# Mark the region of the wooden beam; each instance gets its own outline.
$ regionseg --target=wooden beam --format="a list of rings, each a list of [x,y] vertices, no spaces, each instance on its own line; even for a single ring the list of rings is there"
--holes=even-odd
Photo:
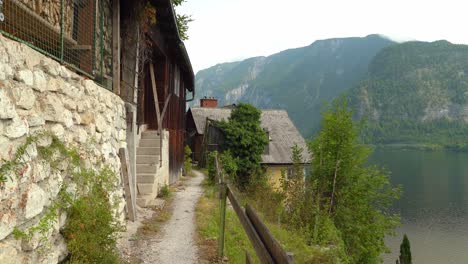
[[[253,263],[249,253],[247,252],[249,251],[245,251],[246,255],[246,264],[252,264]]]
[[[84,51],[89,51],[93,48],[92,47],[91,45],[74,45],[76,46],[71,46],[70,48],[71,50]]]
[[[160,30],[160,27],[152,27],[150,30],[149,35],[153,42],[157,47],[160,52],[166,57],[168,56],[169,52],[167,43],[163,34]]]
[[[161,114],[161,118],[159,124],[158,122],[158,126],[162,126],[162,123],[164,119],[166,112],[169,101],[172,95],[172,93],[170,93],[166,99],[165,102],[162,113]]]
[[[12,23],[8,21],[12,21],[16,24],[14,25],[19,28],[25,36],[33,37],[33,38],[44,42],[50,44],[56,43],[46,38],[58,39],[61,34],[60,28],[55,28],[52,24],[18,0],[11,0],[9,1],[4,1],[3,11],[5,16],[6,21],[2,23]],[[66,46],[70,46],[77,45],[77,41],[73,39],[69,36],[65,34],[64,37],[64,41]],[[30,26],[33,21],[35,27]]]
[[[113,0],[112,3],[112,15],[113,13],[112,22],[113,27],[112,32],[113,39],[112,42],[113,67],[113,87],[114,93],[120,95],[120,0]]]
[[[158,130],[161,131],[160,123],[161,121],[161,115],[159,105],[157,90],[155,76],[154,70],[154,66],[152,63],[148,66],[150,66],[150,74],[152,85],[153,96],[155,105],[156,112],[158,124]]]
[[[119,150],[119,154],[121,165],[121,171],[122,181],[124,189],[126,203],[127,207],[128,219],[132,221],[132,222],[136,220],[136,208],[134,207],[132,194],[130,188],[130,184],[128,168],[128,162],[129,158],[125,148],[120,148]]]
[[[246,204],[245,209],[247,217],[249,218],[252,224],[272,257],[275,259],[276,263],[283,264],[292,264],[293,262],[291,258],[284,250],[278,242],[273,236],[269,230],[263,223],[255,212],[249,204]]]
[[[272,258],[270,254],[262,241],[254,227],[244,211],[239,204],[239,203],[228,185],[227,190],[228,196],[232,206],[238,217],[245,231],[255,250],[258,257],[262,263],[275,263]]]

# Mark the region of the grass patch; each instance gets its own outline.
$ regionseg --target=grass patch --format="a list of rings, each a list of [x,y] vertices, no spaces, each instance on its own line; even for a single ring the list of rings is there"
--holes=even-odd
[[[174,194],[175,190],[167,185],[160,190],[158,196],[162,198],[165,202],[163,206],[158,208],[156,207],[153,208],[154,212],[151,218],[142,222],[142,226],[138,230],[134,238],[135,240],[150,236],[154,236],[154,235],[158,234],[164,224],[171,218],[173,209]]]
[[[291,231],[287,230],[276,224],[265,222],[269,229],[273,235],[280,243],[287,252],[294,252],[294,259],[295,263],[325,264],[328,263],[339,263],[336,257],[334,252],[327,248],[323,248],[316,246],[309,246],[306,239],[303,235],[296,232]]]
[[[161,228],[165,222],[166,222],[170,219],[172,211],[167,207],[169,206],[165,206],[164,208],[158,211],[156,211],[152,218],[148,220],[144,221],[142,226],[139,230],[138,232],[139,236],[137,237],[141,237],[141,235],[146,236],[157,234],[161,229]]]
[[[219,211],[218,188],[204,183],[204,194],[200,199],[197,205],[196,212],[196,221],[199,238],[199,247],[202,259],[213,263],[217,262],[218,239],[219,233]],[[280,243],[287,252],[294,252],[294,263],[308,263],[312,264],[333,263],[338,263],[334,255],[333,250],[312,245],[308,245],[307,240],[302,234],[293,231],[287,230],[280,225],[263,220],[274,236]],[[228,263],[245,263],[245,252],[248,251],[251,256],[254,263],[260,263],[242,226],[232,208],[228,205],[226,213],[225,248],[225,255],[228,259]],[[261,213],[258,214],[262,217]]]
[[[205,193],[198,202],[196,210],[196,221],[199,238],[199,246],[201,253],[203,259],[213,263],[217,263],[217,258],[219,227],[219,202],[217,198],[217,188],[204,184]],[[245,263],[245,251],[248,251],[254,260],[255,263],[259,263],[255,256],[254,251],[246,234],[243,229],[241,224],[232,208],[228,207],[226,213],[225,247],[225,255],[228,259],[228,263]]]

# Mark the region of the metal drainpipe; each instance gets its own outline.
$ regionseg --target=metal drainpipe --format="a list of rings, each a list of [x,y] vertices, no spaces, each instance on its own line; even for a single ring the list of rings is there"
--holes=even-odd
[[[64,0],[61,0],[60,3],[60,21],[61,19],[60,25],[61,23],[60,32],[60,61],[63,65],[64,59]]]
[[[104,85],[104,12],[103,10],[104,6],[103,1],[101,1],[99,2],[100,14],[100,51],[101,63],[100,67],[101,81],[101,85]]]
[[[192,93],[191,91],[192,95],[192,98],[190,99],[186,99],[185,102],[190,102],[194,100],[195,94],[195,89],[194,87]]]

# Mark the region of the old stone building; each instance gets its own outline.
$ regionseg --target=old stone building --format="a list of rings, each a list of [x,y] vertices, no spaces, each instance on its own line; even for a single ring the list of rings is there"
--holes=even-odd
[[[24,240],[13,235],[14,228],[23,229],[38,224],[65,184],[72,187],[75,180],[67,170],[68,164],[64,161],[58,165],[39,159],[38,149],[52,145],[51,136],[56,137],[68,147],[76,149],[87,167],[97,169],[108,166],[119,176],[117,189],[111,195],[120,201],[115,216],[123,221],[137,217],[135,207],[148,205],[157,195],[160,188],[175,181],[180,177],[183,160],[186,94],[194,91],[194,77],[189,58],[178,32],[171,0],[146,1],[114,0],[53,1],[3,0],[0,4],[0,11],[4,19],[0,23],[0,168],[17,158],[21,161],[18,168],[0,171],[0,227],[0,263],[58,263],[68,255],[65,241],[60,232],[68,218],[63,212],[57,216],[52,227],[47,234],[47,243],[40,239]],[[47,135],[36,141],[29,141],[32,135]],[[121,168],[128,168],[124,174]],[[148,14],[143,19],[141,13]]]

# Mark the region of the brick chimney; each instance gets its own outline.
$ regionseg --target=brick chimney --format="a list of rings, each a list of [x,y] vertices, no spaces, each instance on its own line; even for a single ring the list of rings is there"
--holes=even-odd
[[[217,108],[218,106],[218,102],[216,98],[212,97],[207,97],[205,96],[204,98],[200,99],[200,106],[204,108]]]

